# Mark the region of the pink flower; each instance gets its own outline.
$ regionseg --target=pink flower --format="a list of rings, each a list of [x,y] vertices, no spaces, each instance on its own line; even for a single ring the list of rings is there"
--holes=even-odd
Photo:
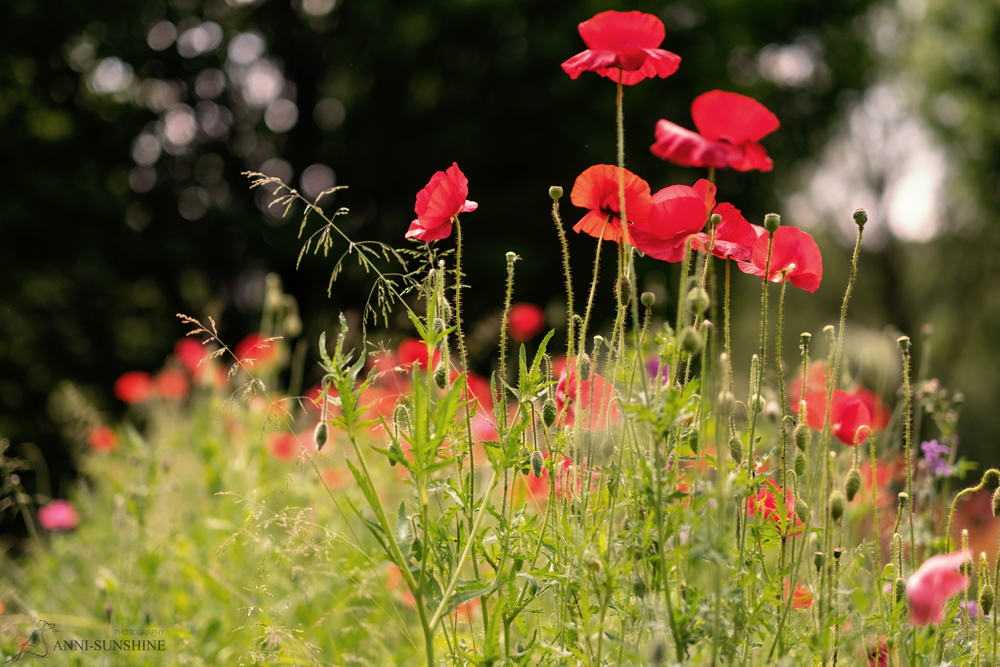
[[[906,594],[911,610],[910,620],[915,625],[925,625],[929,623],[941,623],[944,619],[944,606],[948,598],[966,589],[970,583],[970,579],[957,571],[960,565],[973,559],[970,550],[961,550],[952,553],[934,556],[925,561],[918,570],[906,580]]]
[[[67,531],[76,527],[79,522],[79,516],[73,504],[65,500],[59,499],[51,502],[38,510],[38,520],[40,525],[45,529],[51,531]]]
[[[450,235],[454,218],[460,213],[476,211],[478,203],[466,199],[468,195],[468,179],[454,162],[446,172],[436,172],[425,187],[416,196],[415,212],[418,218],[412,221],[405,238],[429,242],[445,238]]]

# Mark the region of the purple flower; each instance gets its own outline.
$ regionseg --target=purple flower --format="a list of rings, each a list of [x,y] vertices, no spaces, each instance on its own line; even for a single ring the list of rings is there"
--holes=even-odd
[[[651,380],[656,377],[661,368],[661,362],[658,355],[651,355],[646,363],[646,367],[647,373]],[[662,364],[662,369],[663,373],[662,378],[662,383],[666,385],[669,381],[670,373],[670,368],[668,364]]]
[[[976,619],[979,614],[978,603],[974,601],[970,601],[967,603],[964,601],[960,601],[959,606],[966,611],[970,619]]]
[[[952,471],[947,459],[950,457],[950,447],[938,443],[936,439],[931,441],[922,443],[921,446],[929,471],[933,474],[939,476],[950,476]]]

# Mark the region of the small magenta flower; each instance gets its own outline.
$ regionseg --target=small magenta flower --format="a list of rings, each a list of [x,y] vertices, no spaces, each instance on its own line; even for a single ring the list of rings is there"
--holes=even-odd
[[[933,475],[946,477],[951,475],[951,467],[948,462],[950,451],[950,447],[938,443],[936,439],[931,441],[922,443],[921,446],[929,470]]]
[[[920,568],[907,579],[905,590],[911,609],[910,621],[915,625],[925,625],[931,623],[941,623],[944,619],[944,605],[950,597],[966,589],[970,583],[970,579],[958,572],[958,568],[964,563],[972,560],[972,553],[966,549],[946,554],[933,556],[923,563]]]
[[[79,516],[73,504],[65,500],[59,499],[51,502],[38,510],[38,520],[40,525],[45,529],[51,531],[67,531],[76,527],[79,522]]]

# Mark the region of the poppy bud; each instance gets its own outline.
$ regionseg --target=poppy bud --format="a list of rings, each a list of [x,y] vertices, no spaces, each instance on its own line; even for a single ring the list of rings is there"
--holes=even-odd
[[[992,510],[994,517],[1000,516],[1000,486],[994,492],[992,498]]]
[[[555,402],[550,397],[544,401],[542,411],[543,420],[546,427],[551,427],[554,422],[555,422],[557,414],[557,407]]]
[[[725,390],[720,392],[717,399],[720,408],[728,412],[733,406],[735,399],[734,395],[729,390]]]
[[[589,380],[591,375],[591,359],[585,352],[580,355],[579,362],[579,369],[581,376],[584,380]]]
[[[887,563],[883,569],[882,578],[885,579],[891,580],[895,579],[895,567],[893,563]]]
[[[757,413],[763,412],[766,404],[764,397],[758,394],[754,394],[751,398],[751,408],[755,409]]]
[[[829,508],[831,517],[834,522],[839,522],[843,515],[845,507],[845,499],[843,493],[837,489],[831,492],[829,499]]]
[[[807,459],[803,451],[797,451],[794,458],[793,467],[796,474],[800,478],[804,476],[807,469]]]
[[[722,216],[714,212],[710,217],[710,228],[716,227],[722,223]]]
[[[647,592],[647,586],[645,581],[641,578],[637,578],[632,581],[632,590],[634,594],[637,598],[644,598]]]
[[[995,594],[992,584],[986,583],[980,588],[979,597],[979,605],[982,610],[984,615],[989,615],[995,601]]]
[[[640,299],[642,305],[648,308],[652,307],[655,303],[655,293],[646,291],[642,293]]]
[[[619,304],[623,306],[631,302],[632,288],[631,282],[627,275],[622,275],[619,279],[617,285],[617,292]]]
[[[822,567],[825,562],[825,556],[823,552],[818,551],[814,553],[814,564],[818,571]]]
[[[447,368],[446,363],[443,359],[434,370],[434,380],[436,385],[441,389],[445,389],[447,385]]]
[[[661,667],[665,661],[666,655],[666,645],[661,639],[657,639],[650,644],[649,653],[649,659],[648,663],[649,667]]]
[[[321,450],[328,440],[328,424],[324,421],[320,421],[316,426],[314,432],[314,440],[317,447],[317,451]]]
[[[853,217],[855,222],[858,226],[863,228],[867,221],[868,215],[865,209],[859,208],[854,212]]]
[[[971,561],[967,561],[962,563],[959,567],[959,572],[963,575],[967,577],[971,577],[972,575],[973,565]]]
[[[562,186],[551,186],[549,189],[549,195],[553,201],[558,201],[562,197],[564,192]]]
[[[730,455],[737,465],[741,464],[743,459],[744,451],[741,440],[737,437],[732,437],[729,444],[730,448]]]
[[[856,468],[851,468],[849,471],[845,480],[845,494],[848,502],[852,502],[859,490],[861,485],[861,478],[859,470]]]
[[[604,457],[609,457],[613,455],[615,451],[615,444],[612,438],[609,437],[604,440],[602,447],[602,453]]]
[[[397,444],[393,441],[388,448],[390,452],[399,453],[399,448]],[[393,458],[389,458],[389,463],[391,467],[395,467],[397,465],[397,461]]]
[[[515,646],[515,656],[521,656],[525,653],[526,649],[525,645],[522,641],[518,641]]]
[[[810,509],[806,501],[801,498],[795,500],[794,508],[796,516],[805,524],[808,524],[810,517]]]
[[[796,446],[799,451],[803,452],[807,451],[811,433],[807,424],[803,422],[800,422],[793,431],[793,438]]]
[[[701,352],[702,346],[702,341],[700,337],[693,327],[687,326],[681,331],[681,342],[684,350],[693,356],[697,355]]]
[[[506,260],[508,265],[512,265],[517,258],[517,254],[511,251],[508,251],[505,256],[506,256]]]
[[[764,227],[766,231],[773,235],[781,225],[781,220],[779,215],[775,213],[770,213],[764,216]]]
[[[898,497],[898,503],[901,508],[905,507],[909,499],[908,493],[904,492],[900,492],[897,497]]]
[[[709,297],[705,289],[699,286],[696,286],[689,291],[687,298],[692,312],[696,314],[701,314],[705,312],[709,305]]]
[[[542,476],[544,459],[542,453],[536,450],[531,453],[530,458],[531,470],[535,477],[539,479]]]
[[[447,300],[443,300],[440,305],[439,312],[442,318],[445,323],[450,322],[452,318],[452,310],[450,305]]]
[[[905,336],[901,336],[896,340],[901,350],[905,352],[909,350],[910,342],[909,337]]]
[[[905,595],[906,585],[906,581],[901,577],[896,579],[894,584],[895,594],[895,604],[899,604],[903,599]]]
[[[444,319],[439,317],[435,317],[433,321],[433,329],[438,333],[442,332],[446,329],[446,325]]]

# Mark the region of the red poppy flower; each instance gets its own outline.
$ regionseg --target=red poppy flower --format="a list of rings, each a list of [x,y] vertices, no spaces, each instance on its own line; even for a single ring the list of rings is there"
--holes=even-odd
[[[722,219],[715,231],[714,242],[709,231],[698,235],[703,248],[711,247],[713,255],[724,259],[729,258],[741,261],[749,261],[752,257],[752,248],[758,238],[766,233],[763,227],[751,224],[744,218],[739,210],[729,203],[720,203],[712,212],[720,215]]]
[[[187,379],[182,371],[174,369],[165,369],[159,373],[154,378],[157,394],[160,398],[181,400],[188,396],[190,387]]]
[[[454,218],[460,213],[474,211],[478,207],[477,203],[466,199],[468,195],[468,179],[454,162],[445,172],[436,172],[425,187],[416,196],[415,212],[418,218],[412,222],[404,238],[431,241],[445,238],[450,235]]]
[[[754,242],[751,261],[739,263],[740,270],[763,278],[766,266],[769,273],[768,280],[779,283],[787,280],[797,287],[811,293],[819,288],[822,277],[822,258],[818,247],[811,235],[795,227],[781,226],[774,234],[769,263],[768,262],[768,250],[769,238],[767,234],[762,235]]]
[[[715,186],[702,178],[693,186],[675,185],[662,189],[652,197],[652,204],[645,222],[636,222],[630,230],[633,244],[645,254],[664,261],[673,262],[683,261],[685,241],[696,234],[704,227],[710,212],[715,206]],[[694,237],[695,245],[699,244],[698,238]]]
[[[125,373],[116,380],[113,387],[113,393],[120,400],[126,403],[134,404],[143,402],[152,396],[154,389],[153,377],[148,373],[143,371],[131,371]]]
[[[508,329],[511,339],[518,343],[530,340],[540,333],[545,328],[545,315],[542,308],[532,303],[523,302],[511,305],[508,316]]]
[[[276,340],[270,340],[261,333],[253,333],[248,335],[236,345],[234,352],[239,361],[244,362],[252,361],[254,365],[259,366],[267,365],[276,360],[277,354]]]
[[[559,425],[574,425],[577,412],[577,404],[584,423],[584,427],[590,430],[604,430],[617,416],[617,407],[612,400],[615,394],[613,385],[602,376],[592,372],[592,379],[580,381],[579,400],[577,402],[577,380],[575,374],[575,364],[571,359],[563,370],[556,388],[555,397]]]
[[[813,598],[808,588],[801,583],[796,583],[792,600],[792,607],[797,610],[808,608],[813,604]],[[784,582],[784,594],[786,598],[789,596],[791,586],[787,578]]]
[[[408,338],[401,342],[398,349],[398,357],[399,365],[403,367],[409,367],[418,362],[421,369],[427,369],[428,365],[428,353],[426,344],[421,340],[414,338]],[[433,355],[432,364],[435,368],[440,360],[441,355],[440,350],[435,349]]]
[[[890,412],[881,401],[880,397],[870,390],[864,387],[857,387],[851,392],[864,402],[870,413],[872,422],[870,425],[875,431],[880,431],[884,429],[888,423],[890,416]]]
[[[788,536],[792,531],[791,522],[794,517],[795,524],[794,534],[798,535],[802,533],[805,524],[795,515],[794,510],[795,499],[791,489],[786,490],[785,496],[786,518],[782,520],[777,504],[776,496],[781,494],[781,489],[773,480],[769,479],[761,487],[756,496],[747,500],[747,512],[749,516],[756,516],[756,511],[761,511],[764,520],[777,524],[779,532]]]
[[[831,403],[831,431],[845,445],[854,446],[864,441],[868,434],[867,430],[861,427],[871,427],[871,415],[868,408],[860,398],[842,390],[834,389]],[[806,395],[807,409],[806,421],[810,429],[822,430],[826,418],[827,396],[825,390]],[[799,402],[792,402],[792,410],[798,414]]]
[[[110,428],[103,426],[99,426],[91,429],[88,435],[88,444],[92,450],[100,452],[109,452],[113,451],[117,448],[118,440],[117,434]]]
[[[907,579],[905,589],[906,596],[910,604],[910,620],[913,625],[921,626],[930,623],[942,623],[944,619],[944,605],[950,597],[968,588],[971,580],[957,570],[964,563],[972,560],[972,552],[967,549],[946,554],[933,556],[923,563],[920,568]]]
[[[826,364],[822,361],[818,361],[809,363],[808,370],[808,376],[806,379],[806,396],[815,392],[824,391],[826,386]],[[789,385],[788,394],[789,404],[795,404],[795,410],[798,411],[797,405],[802,398],[802,372],[800,367],[795,376],[791,381]]]
[[[867,661],[868,667],[888,667],[890,663],[890,651],[884,635],[879,635],[878,646],[869,646],[864,653]]]
[[[295,435],[288,433],[272,433],[268,440],[268,449],[273,456],[282,461],[289,462],[295,459],[302,448]]]
[[[602,234],[605,241],[619,242],[622,237],[620,211],[619,178],[618,167],[610,165],[596,165],[587,169],[576,179],[571,194],[571,202],[578,207],[590,210],[573,228],[578,233],[582,231],[597,238],[601,238]],[[626,206],[626,213],[630,223],[639,224],[645,223],[653,202],[648,183],[631,172],[624,170],[624,183]]]
[[[650,148],[656,156],[682,166],[723,168],[728,167],[741,171],[757,170],[770,171],[773,167],[773,162],[758,141],[781,126],[777,117],[765,107],[751,98],[734,93],[715,90],[696,97],[690,111],[699,133],[692,132],[666,120],[657,122],[655,133],[656,141]]]
[[[631,85],[650,77],[668,77],[676,71],[682,59],[675,54],[658,48],[665,38],[665,30],[662,21],[655,16],[636,11],[620,12],[611,10],[600,13],[590,19],[579,24],[579,33],[589,49],[563,62],[562,67],[574,80],[584,71],[592,71],[626,85]]]
[[[177,341],[174,347],[174,356],[192,375],[196,375],[201,370],[202,362],[207,356],[207,351],[204,345],[199,340],[190,337],[186,337]]]

